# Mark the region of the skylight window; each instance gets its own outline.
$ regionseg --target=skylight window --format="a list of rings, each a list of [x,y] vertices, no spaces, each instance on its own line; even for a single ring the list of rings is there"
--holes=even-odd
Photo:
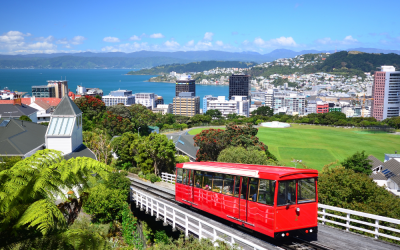
[[[48,133],[48,135],[70,135],[71,132],[74,125],[74,118],[52,118],[50,126]]]
[[[389,170],[387,169],[383,170],[382,172],[388,180],[390,178],[396,175],[394,174]]]

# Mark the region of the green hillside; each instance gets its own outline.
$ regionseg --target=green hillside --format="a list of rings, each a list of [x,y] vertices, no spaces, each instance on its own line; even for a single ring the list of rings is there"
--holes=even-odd
[[[173,71],[179,73],[196,72],[200,72],[212,69],[219,67],[220,68],[247,68],[255,65],[256,63],[251,62],[245,63],[247,62],[233,61],[203,61],[199,62],[195,62],[184,64],[175,64],[163,65],[155,67],[148,69],[144,69],[137,71],[131,71],[127,74],[136,75],[154,75],[167,74]]]

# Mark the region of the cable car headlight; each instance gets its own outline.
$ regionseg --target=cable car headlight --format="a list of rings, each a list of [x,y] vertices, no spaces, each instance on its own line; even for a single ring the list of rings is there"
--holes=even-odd
[[[286,234],[282,233],[282,237],[286,236],[284,235]]]
[[[311,233],[314,231],[311,229],[308,231]]]

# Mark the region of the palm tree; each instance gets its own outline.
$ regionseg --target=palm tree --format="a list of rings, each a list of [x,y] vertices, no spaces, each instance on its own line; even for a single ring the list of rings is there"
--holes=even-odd
[[[82,237],[84,233],[77,231],[67,231],[68,226],[67,217],[57,206],[55,202],[57,197],[62,197],[66,201],[65,190],[73,190],[73,188],[80,190],[88,187],[88,176],[93,175],[97,178],[107,178],[110,168],[105,164],[86,157],[78,157],[65,160],[60,151],[45,149],[37,152],[31,156],[23,160],[16,163],[12,168],[4,170],[0,172],[0,245],[20,244],[25,241],[40,238],[73,238],[77,239]]]

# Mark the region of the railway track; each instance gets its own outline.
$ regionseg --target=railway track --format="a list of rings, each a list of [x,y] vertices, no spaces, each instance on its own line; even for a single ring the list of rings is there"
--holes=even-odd
[[[251,235],[265,242],[270,246],[274,246],[278,249],[297,250],[333,250],[333,248],[328,247],[316,242],[311,242],[307,240],[301,238],[295,237],[290,237],[285,240],[276,240],[259,233],[251,230]],[[155,189],[144,184],[136,182],[131,179],[131,185],[134,187],[146,192],[150,193],[155,196],[166,200],[177,205],[182,206],[198,213],[213,220],[217,221],[230,227],[233,227],[237,230],[247,233],[249,233],[249,229],[245,229],[237,225],[223,219],[219,217],[203,211],[182,203],[175,201],[175,197],[172,194],[159,189]],[[190,234],[197,238],[199,236],[195,234]],[[183,228],[181,229],[178,225],[178,230],[184,230]]]

